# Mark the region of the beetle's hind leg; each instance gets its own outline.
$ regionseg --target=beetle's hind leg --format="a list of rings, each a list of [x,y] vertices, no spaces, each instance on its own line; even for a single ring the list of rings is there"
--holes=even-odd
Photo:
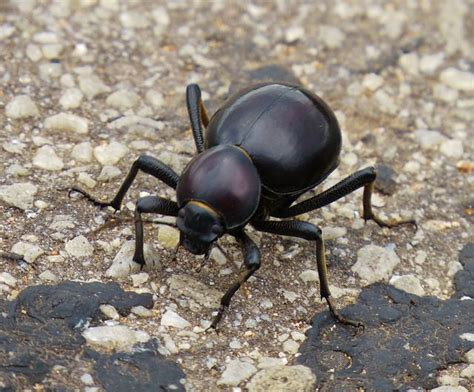
[[[204,142],[202,125],[207,126],[209,122],[209,118],[208,114],[201,97],[201,90],[197,84],[191,84],[187,86],[186,95],[187,107],[192,129],[193,136],[198,153],[204,151]]]
[[[120,210],[122,201],[126,193],[132,184],[139,171],[142,171],[155,177],[162,181],[173,189],[176,189],[179,177],[172,169],[159,160],[153,157],[145,155],[142,155],[134,162],[127,176],[113,199],[108,202],[101,201],[92,196],[88,192],[76,187],[72,187],[69,193],[76,192],[82,195],[97,206],[102,208],[110,206],[116,210]]]
[[[344,317],[339,313],[332,302],[328,279],[327,264],[325,253],[325,248],[324,241],[322,237],[321,229],[311,223],[302,221],[261,221],[252,223],[256,230],[269,233],[297,237],[316,242],[316,252],[317,266],[320,284],[320,296],[327,301],[330,311],[336,320],[343,324],[350,325],[357,327],[364,327],[361,322],[351,320]]]
[[[359,188],[364,187],[363,204],[363,219],[368,220],[374,220],[379,226],[386,227],[393,227],[405,224],[411,224],[416,226],[416,222],[412,219],[408,220],[401,220],[385,221],[376,216],[372,210],[371,199],[372,194],[376,178],[376,171],[374,167],[368,167],[352,174],[327,190],[293,206],[272,213],[273,216],[282,218],[293,217],[311,211],[315,210],[330,204],[335,201],[350,194]]]
[[[241,246],[244,257],[243,269],[240,273],[236,282],[229,288],[221,299],[220,306],[217,313],[208,329],[215,329],[223,316],[225,310],[229,307],[232,297],[243,284],[260,268],[261,262],[260,252],[257,246],[244,231],[242,231],[234,235]]]

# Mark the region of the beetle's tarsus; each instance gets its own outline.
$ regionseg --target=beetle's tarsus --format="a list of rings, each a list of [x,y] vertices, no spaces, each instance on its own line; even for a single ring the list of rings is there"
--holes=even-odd
[[[358,329],[362,329],[362,332],[365,328],[365,326],[362,322],[349,319],[348,319],[341,315],[336,309],[330,297],[326,297],[325,299],[332,315],[338,322],[345,325],[349,325],[357,328]]]
[[[403,225],[413,225],[415,229],[415,232],[418,228],[418,225],[414,219],[400,220],[392,219],[394,220],[385,221],[379,218],[375,215],[369,215],[362,218],[366,221],[371,220],[373,220],[380,227],[394,228],[395,227]]]
[[[87,192],[77,187],[73,187],[69,190],[68,195],[69,198],[71,194],[73,192],[75,192],[81,194],[82,196],[91,202],[96,206],[102,209],[107,207],[111,207],[114,208],[115,212],[119,211],[121,207],[114,206],[113,203],[109,202],[104,202],[99,200],[92,196]]]
[[[215,330],[217,333],[217,326],[221,319],[222,319],[223,315],[227,308],[227,306],[223,305],[221,305],[218,310],[217,313],[217,314],[214,318],[211,324],[206,330],[207,331],[211,329]]]

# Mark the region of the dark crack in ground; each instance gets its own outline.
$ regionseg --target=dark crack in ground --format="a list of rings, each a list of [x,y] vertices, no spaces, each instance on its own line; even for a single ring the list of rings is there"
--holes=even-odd
[[[386,284],[379,283],[368,286],[361,293],[356,304],[346,307],[342,312],[346,317],[362,321],[365,325],[365,331],[358,334],[351,328],[346,328],[339,325],[334,326],[334,320],[327,312],[319,314],[314,318],[305,343],[302,347],[297,362],[310,367],[317,376],[318,386],[324,391],[355,390],[360,387],[370,391],[403,390],[414,388],[432,389],[437,386],[436,376],[438,371],[444,369],[449,365],[463,362],[463,355],[474,346],[474,342],[464,337],[473,332],[472,323],[474,312],[474,301],[470,299],[458,299],[466,294],[465,290],[474,288],[473,244],[469,244],[461,251],[460,259],[466,268],[456,273],[455,282],[463,282],[456,286],[456,293],[453,298],[444,301],[432,296],[421,297],[404,292]]]
[[[158,351],[158,343],[152,340],[143,346],[137,347],[133,353],[103,354],[86,347],[86,342],[79,327],[88,324],[96,324],[104,318],[99,308],[103,304],[113,305],[121,315],[126,316],[134,306],[153,307],[152,294],[139,294],[122,290],[117,283],[97,283],[66,282],[53,286],[42,285],[30,287],[22,291],[13,302],[0,301],[0,390],[13,391],[43,383],[53,389],[62,384],[57,375],[59,369],[72,373],[77,369],[88,369],[93,378],[99,381],[105,390],[121,391],[130,390],[130,384],[137,391],[150,390],[151,385],[162,390],[185,390],[180,382],[185,376],[179,367],[170,361],[164,361]]]

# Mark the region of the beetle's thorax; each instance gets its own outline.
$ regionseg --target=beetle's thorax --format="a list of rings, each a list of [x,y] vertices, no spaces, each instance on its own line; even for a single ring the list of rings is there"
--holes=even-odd
[[[261,184],[259,175],[248,154],[239,147],[231,145],[220,145],[206,150],[198,155],[190,162],[181,175],[177,188],[177,201],[180,209],[190,202],[197,202],[215,212],[222,219],[226,232],[244,225],[251,219],[257,208],[260,200]]]

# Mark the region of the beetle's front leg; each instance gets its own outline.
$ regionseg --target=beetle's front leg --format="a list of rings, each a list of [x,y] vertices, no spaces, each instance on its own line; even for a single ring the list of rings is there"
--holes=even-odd
[[[256,230],[269,233],[297,237],[316,242],[316,252],[317,266],[320,284],[320,294],[327,302],[332,315],[341,323],[359,327],[363,327],[362,323],[348,319],[339,314],[332,301],[328,280],[327,266],[324,241],[322,237],[321,229],[314,225],[308,222],[298,221],[260,221],[251,223]]]
[[[145,155],[142,155],[134,162],[127,176],[115,196],[111,201],[107,202],[100,201],[83,190],[76,187],[71,188],[69,193],[74,192],[80,193],[95,205],[102,208],[110,206],[116,210],[120,210],[122,201],[126,193],[132,184],[136,176],[140,170],[157,178],[172,188],[176,189],[179,177],[172,169],[159,160],[153,157]]]
[[[208,329],[216,329],[217,326],[227,308],[229,307],[231,299],[237,291],[261,266],[261,261],[260,252],[257,246],[243,230],[234,235],[241,247],[244,258],[243,270],[241,271],[237,280],[227,291],[222,298],[218,312]]]
[[[135,229],[136,233],[135,244],[135,250],[133,258],[133,261],[141,265],[141,269],[145,266],[143,230],[143,222],[141,216],[142,213],[156,213],[171,216],[177,216],[179,210],[178,206],[175,202],[156,196],[147,196],[140,198],[137,202],[135,212]]]

